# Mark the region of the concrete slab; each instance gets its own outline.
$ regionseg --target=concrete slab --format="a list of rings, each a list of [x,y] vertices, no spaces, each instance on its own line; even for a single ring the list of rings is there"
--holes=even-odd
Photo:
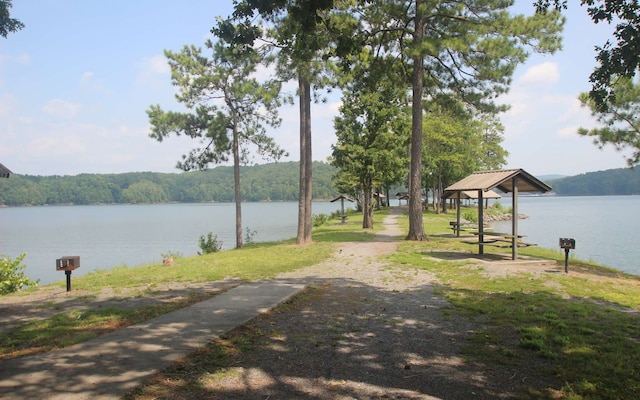
[[[126,392],[136,387],[159,370],[182,358],[211,340],[269,310],[301,291],[304,287],[302,283],[282,281],[262,281],[239,286],[210,299],[142,323],[125,328],[67,348],[38,355],[0,362],[0,398],[5,400],[62,399],[69,400],[92,399],[118,399]]]

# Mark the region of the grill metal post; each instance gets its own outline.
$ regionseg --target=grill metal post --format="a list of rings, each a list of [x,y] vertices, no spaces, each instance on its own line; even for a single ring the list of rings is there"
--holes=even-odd
[[[569,238],[560,238],[559,240],[559,244],[560,248],[564,249],[565,255],[565,273],[569,274],[568,273],[568,265],[569,253],[570,249],[575,249],[575,239]]]
[[[73,270],[80,267],[80,256],[66,256],[56,259],[56,271],[64,271],[66,276],[66,290],[67,292],[71,291],[71,275]]]

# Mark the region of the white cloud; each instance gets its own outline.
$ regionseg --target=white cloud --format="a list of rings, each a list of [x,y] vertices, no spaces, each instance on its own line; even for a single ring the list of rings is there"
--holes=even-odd
[[[156,89],[170,87],[170,68],[167,59],[161,55],[144,58],[136,63],[136,67],[138,71],[135,84],[140,87]]]
[[[569,125],[571,126],[566,126],[559,129],[558,129],[557,133],[559,137],[570,137],[579,136],[577,133],[579,126],[573,125]]]
[[[0,66],[4,63],[14,63],[23,65],[27,65],[30,64],[30,57],[28,53],[21,53],[16,55],[6,54],[0,54]]]
[[[52,99],[43,106],[42,111],[57,118],[64,119],[72,119],[76,117],[79,111],[80,105],[60,99]]]
[[[81,75],[80,82],[81,84],[90,81],[94,75],[95,74],[91,71],[86,71]]]
[[[556,62],[544,62],[544,63],[533,66],[527,69],[523,75],[517,81],[518,84],[534,85],[545,84],[545,85],[557,83],[560,78],[559,67]]]
[[[16,102],[16,101],[15,97],[9,94],[5,94],[1,96],[0,97],[0,116],[7,116],[11,114],[13,109]]]
[[[38,136],[33,138],[29,143],[27,148],[30,155],[35,158],[46,157],[51,157],[59,158],[67,156],[76,156],[83,153],[87,150],[86,146],[80,138],[74,135],[57,135]]]
[[[155,55],[157,56],[143,58],[139,65],[142,70],[142,74],[164,75],[168,75],[170,72],[170,68],[167,59],[162,55]]]

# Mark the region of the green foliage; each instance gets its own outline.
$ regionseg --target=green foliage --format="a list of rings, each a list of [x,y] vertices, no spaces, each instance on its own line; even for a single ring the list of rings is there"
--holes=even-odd
[[[473,113],[461,104],[446,104],[434,103],[429,106],[430,110],[423,119],[423,127],[425,132],[423,138],[423,185],[428,188],[432,188],[437,192],[475,171],[482,170],[498,169],[506,162],[505,158],[508,153],[501,145],[503,138],[504,129],[496,116],[489,114]]]
[[[5,256],[0,256],[0,295],[4,295],[16,292],[25,288],[37,286],[39,282],[38,280],[34,281],[25,276],[24,270],[27,267],[21,264],[27,253],[23,253],[16,258],[12,260],[11,257]]]
[[[580,128],[577,133],[594,138],[594,142],[600,149],[611,143],[619,152],[628,149],[632,150],[631,156],[627,158],[628,165],[633,166],[640,163],[640,86],[630,78],[618,78],[611,86],[615,91],[615,97],[610,97],[604,105],[598,103],[587,93],[582,93],[579,97],[582,106],[590,109],[592,115],[600,123],[601,127],[590,129]]]
[[[469,222],[478,223],[478,215],[476,210],[474,209],[465,209],[462,213],[462,217],[467,221]]]
[[[485,211],[486,215],[499,216],[506,214],[511,214],[512,212],[512,208],[510,207],[506,209],[505,208],[501,203],[496,201],[489,207]]]
[[[373,195],[375,188],[382,186],[388,187],[402,180],[406,175],[408,162],[406,151],[408,140],[407,132],[409,121],[406,107],[403,102],[404,90],[394,70],[398,66],[393,57],[380,57],[373,60],[362,60],[352,66],[353,70],[349,77],[351,81],[343,91],[343,99],[340,114],[335,120],[337,143],[332,148],[332,164],[340,169],[338,184],[342,192],[360,196],[364,213],[363,228],[373,228]]]
[[[330,218],[330,216],[326,214],[322,213],[318,214],[313,214],[312,217],[312,224],[314,228],[320,227],[321,226],[328,222]]]
[[[150,137],[160,142],[173,135],[179,136],[184,135],[196,140],[199,144],[178,162],[177,167],[187,171],[195,169],[206,169],[210,163],[223,163],[232,155],[235,165],[248,162],[249,146],[253,146],[256,153],[276,160],[286,154],[266,133],[266,126],[277,128],[280,124],[277,108],[283,103],[280,94],[280,82],[273,80],[259,82],[256,78],[256,70],[262,59],[257,48],[242,45],[232,46],[222,41],[215,42],[208,40],[205,44],[205,51],[193,45],[183,47],[180,52],[164,51],[172,71],[171,77],[173,85],[179,88],[175,98],[185,106],[188,112],[163,111],[159,105],[152,105],[147,112],[151,125]]]
[[[257,232],[258,231],[252,230],[248,227],[245,228],[245,233],[244,242],[245,244],[249,244],[254,243],[254,237],[256,236]]]
[[[143,181],[132,184],[122,191],[121,201],[123,202],[136,204],[143,203],[162,203],[168,201],[168,197],[164,189],[158,184],[148,181]]]
[[[611,39],[601,45],[596,45],[594,49],[598,52],[595,58],[599,65],[595,67],[589,78],[592,88],[588,95],[596,108],[605,111],[611,103],[615,103],[618,95],[616,84],[620,78],[631,79],[636,75],[640,66],[640,60],[637,49],[640,44],[640,30],[638,30],[638,17],[640,13],[640,6],[636,0],[611,0],[593,1],[583,0],[579,3],[585,7],[587,12],[595,24],[601,23],[616,24],[615,31],[612,35],[618,43]],[[534,3],[539,13],[544,14],[550,9],[560,11],[567,8],[567,0],[538,0]]]
[[[587,173],[551,181],[550,184],[556,194],[563,195],[629,195],[640,194],[640,168],[628,169],[621,168]]]
[[[218,252],[222,249],[223,242],[218,240],[216,235],[211,232],[209,232],[206,237],[203,235],[200,236],[199,241],[199,246],[202,252],[198,252],[198,255],[201,255]]]
[[[9,10],[12,8],[12,0],[2,0],[0,3],[0,36],[7,38],[8,34],[11,33],[16,32],[24,28],[24,24],[17,19],[11,18]]]
[[[456,312],[471,318],[485,328],[475,332],[463,350],[466,360],[489,365],[498,364],[533,370],[563,385],[564,398],[583,399],[635,398],[640,382],[637,372],[640,358],[640,329],[633,311],[640,307],[640,292],[636,275],[624,279],[609,279],[604,276],[621,278],[619,274],[589,267],[585,277],[543,273],[512,273],[502,276],[489,273],[469,262],[431,261],[430,257],[454,245],[451,241],[434,237],[430,243],[402,243],[397,252],[390,257],[398,267],[425,269],[435,274],[440,282],[446,282],[439,289]],[[543,399],[558,398],[551,392],[559,390],[559,386],[544,388],[527,398]]]
[[[0,179],[0,204],[13,206],[27,205],[143,203],[183,202],[187,203],[204,202],[234,202],[233,179],[233,168],[228,166],[220,166],[207,171],[198,171],[176,174],[145,172],[114,174],[83,174],[75,176],[44,176],[14,175],[9,179]],[[243,179],[241,185],[244,201],[296,201],[298,197],[299,173],[299,162],[285,162],[241,167]],[[324,162],[313,162],[313,199],[332,199],[338,194],[331,184],[337,169]]]

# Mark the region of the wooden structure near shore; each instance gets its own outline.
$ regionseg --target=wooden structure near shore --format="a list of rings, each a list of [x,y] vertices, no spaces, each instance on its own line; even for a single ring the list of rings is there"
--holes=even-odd
[[[0,178],[9,178],[10,174],[12,174],[12,171],[11,171],[1,163],[0,164]]]
[[[341,201],[341,223],[344,224],[347,218],[345,212],[344,205],[344,201],[346,200],[350,202],[356,201],[352,198],[346,195],[341,194],[341,195],[330,201],[331,202],[335,202],[339,200]]]
[[[512,193],[512,233],[504,236],[509,239],[512,250],[512,259],[517,260],[518,239],[522,237],[518,232],[518,196],[519,192],[536,193],[548,193],[552,188],[522,169],[510,169],[508,170],[482,171],[474,173],[446,188],[445,196],[456,198],[457,214],[457,237],[460,233],[460,200],[464,191],[472,191],[477,193],[478,203],[478,237],[479,255],[484,254],[484,246],[495,242],[485,242],[483,223],[484,225],[483,202],[484,194],[493,189],[497,189],[505,193]]]

